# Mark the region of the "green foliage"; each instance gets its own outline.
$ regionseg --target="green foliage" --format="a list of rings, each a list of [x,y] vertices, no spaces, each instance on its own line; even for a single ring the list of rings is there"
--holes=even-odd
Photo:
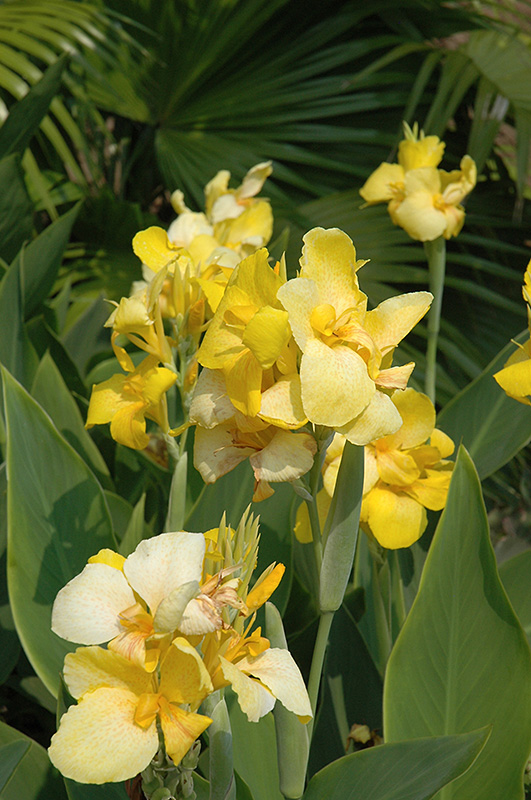
[[[75,648],[52,633],[50,626],[51,607],[60,588],[83,569],[89,557],[103,547],[114,547],[109,512],[100,486],[82,459],[61,436],[45,413],[14,379],[4,370],[4,397],[8,435],[7,466],[9,475],[8,492],[8,579],[10,600],[19,637],[34,668],[52,694],[56,695],[61,670],[65,654]],[[39,441],[39,449],[35,449],[34,442]]]
[[[455,734],[492,724],[492,733],[481,755],[465,775],[442,791],[440,800],[463,799],[483,795],[523,798],[522,773],[531,748],[531,656],[524,635],[499,581],[477,474],[468,454],[461,448],[453,476],[448,499],[426,561],[418,594],[389,659],[384,690],[384,734],[387,742],[437,735]],[[505,746],[510,736],[512,747]]]
[[[354,800],[363,797],[373,800],[431,800],[437,791],[466,771],[482,749],[489,732],[482,730],[467,734],[418,739],[410,742],[399,742],[380,746],[339,759],[323,769],[312,779],[303,797],[304,800]]]
[[[20,748],[17,752],[21,753],[22,745],[26,746],[25,752],[21,757],[5,783],[0,790],[0,796],[2,800],[40,800],[44,797],[49,797],[58,800],[68,800],[62,778],[50,763],[45,750],[39,745],[28,737],[0,721],[0,756],[2,765],[4,769],[12,762],[14,747]],[[9,763],[5,757],[9,755]],[[5,751],[6,746],[11,749]]]

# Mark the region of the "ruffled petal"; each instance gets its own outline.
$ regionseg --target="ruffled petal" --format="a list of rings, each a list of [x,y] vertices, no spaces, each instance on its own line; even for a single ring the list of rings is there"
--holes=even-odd
[[[422,291],[403,294],[389,298],[378,305],[376,309],[367,312],[364,322],[364,327],[380,350],[384,354],[394,347],[405,337],[427,312],[433,299],[433,295],[429,292]]]
[[[139,696],[147,690],[152,676],[141,667],[133,663],[119,654],[96,646],[77,649],[74,653],[66,654],[63,673],[65,681],[72,696],[78,698],[95,690],[102,687],[107,687],[127,689]]]
[[[434,429],[431,434],[430,440],[430,444],[438,450],[441,458],[446,458],[454,452],[455,445],[452,439],[445,433],[442,430]]]
[[[317,446],[315,439],[309,434],[292,432],[278,429],[271,441],[261,450],[249,458],[257,481],[278,482],[287,482],[295,480],[303,475],[311,469]]]
[[[262,368],[252,352],[245,350],[224,369],[226,388],[227,394],[234,407],[243,414],[251,417],[256,416],[260,409],[261,398]]]
[[[408,449],[423,444],[434,433],[435,419],[435,409],[429,398],[424,394],[409,388],[402,392],[394,392],[392,399],[402,418],[403,422],[402,426],[394,435],[385,437],[382,446],[391,449]]]
[[[219,658],[221,669],[226,680],[230,683],[238,698],[238,703],[250,722],[258,722],[259,719],[273,709],[276,699],[269,690],[258,681],[251,678],[226,659],[221,656]]]
[[[426,470],[426,477],[417,481],[405,490],[412,497],[428,509],[436,511],[443,509],[445,505],[452,473],[451,464],[448,469],[430,469]]]
[[[63,639],[81,644],[98,644],[109,641],[117,635],[124,632],[117,615],[135,603],[135,597],[122,571],[103,563],[88,563],[80,574],[71,580],[57,595],[52,610],[52,630]]]
[[[141,260],[145,264],[156,273],[177,256],[177,248],[169,239],[165,230],[159,227],[153,226],[145,230],[138,232],[133,239],[133,251]]]
[[[166,751],[177,766],[194,742],[212,722],[211,718],[184,710],[175,705],[168,703],[161,699],[159,715]]]
[[[286,376],[269,387],[261,396],[260,417],[271,424],[292,429],[296,429],[305,424],[307,420],[302,404],[300,375],[295,373]]]
[[[359,290],[356,272],[364,262],[357,261],[354,244],[347,234],[336,228],[326,230],[322,228],[314,228],[303,236],[304,244],[300,261],[302,277],[312,279],[318,288],[319,296],[319,304],[330,304],[335,310],[338,319],[344,311],[361,306],[365,310],[366,296]]]
[[[284,706],[301,718],[301,721],[307,722],[313,716],[307,691],[300,670],[288,650],[277,648],[269,648],[255,658],[245,658],[235,664],[241,671],[250,674],[259,679]]]
[[[315,333],[312,327],[310,320],[313,309],[321,303],[319,293],[315,282],[306,278],[294,278],[279,288],[277,296],[289,315],[289,322],[295,341],[304,353],[308,341],[315,338]]]
[[[336,428],[343,426],[360,414],[369,404],[376,391],[374,383],[369,377],[366,364],[360,356],[351,348],[341,345],[329,347],[320,340],[312,339],[307,342],[307,346],[301,361],[301,379],[303,407],[309,420],[314,423]]]
[[[197,708],[205,697],[213,691],[212,682],[203,662],[196,649],[185,639],[181,637],[176,637],[169,648],[161,665],[161,674],[160,691],[170,702],[180,704],[187,704]]]
[[[50,759],[64,776],[81,783],[97,784],[122,781],[133,777],[145,769],[157,752],[159,744],[156,724],[152,723],[146,730],[135,723],[134,718],[138,698],[127,689],[102,688],[88,695],[77,705],[71,706],[61,720],[59,730],[53,737],[48,751]]]
[[[423,506],[412,498],[403,493],[376,486],[366,496],[363,501],[364,509],[364,517],[377,541],[385,548],[392,549],[408,547],[420,538],[427,524],[426,512]]]
[[[349,442],[358,445],[366,445],[386,435],[397,432],[402,423],[402,419],[396,407],[388,396],[382,392],[376,391],[368,405],[360,415],[342,426],[336,427],[336,431],[344,435]]]
[[[444,234],[447,226],[447,219],[445,213],[434,206],[433,195],[426,191],[417,191],[408,195],[404,201],[394,209],[391,215],[394,222],[405,230],[411,238],[424,242],[435,240]]]
[[[209,429],[226,422],[234,417],[235,409],[227,395],[224,376],[222,370],[211,370],[205,367],[200,374],[194,390],[190,408],[190,421]]]
[[[268,306],[260,308],[245,328],[242,341],[244,345],[248,347],[260,365],[262,369],[269,369],[281,355],[283,349],[287,344],[291,336],[291,332],[288,322],[288,315],[286,311]]]
[[[205,539],[201,533],[177,532],[164,533],[141,542],[133,553],[125,560],[124,573],[132,587],[148,605],[153,616],[160,602],[172,592],[183,584],[193,581],[201,581],[202,567],[205,550]]]
[[[531,360],[524,354],[524,360],[513,363],[494,374],[494,378],[504,391],[511,397],[522,403],[529,404],[529,397],[531,394]]]
[[[213,483],[220,477],[226,474],[247,458],[256,452],[255,448],[234,445],[231,429],[223,424],[209,430],[200,427],[196,427],[194,446],[194,465],[201,475],[205,483]]]
[[[398,164],[390,164],[384,162],[373,172],[360,190],[360,194],[367,203],[372,204],[389,201],[395,197],[398,191],[403,188],[405,173],[403,167]]]

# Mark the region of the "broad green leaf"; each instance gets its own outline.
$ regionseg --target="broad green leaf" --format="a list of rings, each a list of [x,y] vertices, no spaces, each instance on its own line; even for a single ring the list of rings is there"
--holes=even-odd
[[[20,761],[27,751],[31,742],[20,739],[4,745],[0,746],[0,792],[3,790]]]
[[[121,541],[125,534],[129,525],[133,511],[131,504],[117,493],[105,490],[104,492],[105,498],[109,511],[116,540]]]
[[[11,265],[10,270],[23,268],[24,314],[24,318],[28,319],[34,315],[48,295],[53,285],[63,257],[64,251],[69,240],[72,227],[81,206],[78,204],[46,228],[21,251]]]
[[[68,800],[62,779],[57,771],[51,764],[44,748],[31,739],[20,732],[0,721],[0,746],[9,745],[21,741],[29,747],[18,763],[7,782],[0,792],[0,800],[44,800],[49,798],[55,800]]]
[[[382,680],[353,618],[343,605],[336,613],[333,620],[323,673],[322,696],[313,734],[310,758],[311,774],[345,754],[348,735],[353,724],[367,724],[370,729],[382,735]]]
[[[510,601],[531,646],[531,550],[528,550],[503,562],[499,568],[499,574]]]
[[[13,378],[4,370],[4,397],[8,438],[7,450],[8,488],[8,577],[9,593],[16,627],[23,646],[37,674],[52,694],[56,695],[64,657],[75,646],[65,642],[50,631],[51,608],[56,595],[63,586],[83,569],[89,557],[104,547],[114,548],[109,512],[100,486],[82,459],[60,435],[47,415]]]
[[[134,507],[129,519],[126,530],[120,543],[119,552],[126,557],[132,553],[143,539],[148,537],[146,535],[145,512],[145,505],[146,495],[144,493]]]
[[[449,435],[457,445],[461,441],[469,452],[475,464],[481,479],[491,475],[505,464],[531,440],[531,408],[507,396],[492,376],[496,372],[502,368],[509,357],[514,351],[514,346],[511,342],[502,350],[480,375],[451,400],[443,409],[437,419],[437,426]],[[526,331],[514,339],[520,343],[526,340],[530,334]]]
[[[14,262],[4,276],[0,285],[0,363],[8,369],[20,382],[29,387],[31,383],[38,364],[37,355],[24,327],[24,310],[25,306],[24,291],[24,271],[25,261],[23,253],[18,262]]]
[[[108,318],[112,309],[100,296],[91,303],[78,318],[62,338],[65,348],[77,367],[81,375],[85,376],[90,365],[91,358],[110,349],[110,339],[109,330],[102,326]],[[116,373],[121,371],[117,362],[115,372]]]
[[[389,659],[384,688],[384,734],[387,742],[437,735],[460,733],[483,726],[492,725],[492,734],[482,753],[468,773],[441,792],[440,800],[468,800],[473,797],[523,798],[522,774],[531,748],[531,655],[525,637],[498,577],[479,480],[468,452],[461,446],[453,475],[447,501],[428,554],[417,596]]]
[[[81,414],[77,405],[66,385],[58,368],[49,353],[45,353],[37,369],[31,391],[32,396],[49,415],[61,434],[79,454],[91,469],[102,485],[109,489],[112,485],[108,469],[98,449],[85,428]]]
[[[310,782],[302,800],[391,800],[430,800],[438,790],[466,771],[474,761],[484,746],[488,731],[480,730],[465,734],[418,739],[412,741],[387,744],[364,750],[338,759],[315,775]],[[486,795],[468,795],[469,800],[473,797],[486,797]]]
[[[258,723],[248,722],[247,717],[241,710],[238,704],[236,696],[232,691],[226,691],[226,700],[229,711],[233,742],[234,769],[243,779],[251,791],[254,800],[283,800],[279,788],[279,778],[277,762],[275,729],[272,714],[268,714],[260,719]]]
[[[39,126],[55,95],[59,93],[66,56],[56,61],[52,66],[48,68],[43,76],[20,101],[11,107],[9,114],[0,129],[0,159],[14,152],[23,153]]]
[[[16,153],[0,161],[0,184],[4,187],[0,197],[0,257],[9,264],[14,259],[25,241],[31,237],[33,225],[32,205],[25,186],[19,157]]]
[[[0,684],[4,683],[17,663],[20,652],[20,644],[15,627],[9,601],[7,586],[7,490],[6,467],[5,463],[0,466],[0,652],[2,656],[0,663]]]

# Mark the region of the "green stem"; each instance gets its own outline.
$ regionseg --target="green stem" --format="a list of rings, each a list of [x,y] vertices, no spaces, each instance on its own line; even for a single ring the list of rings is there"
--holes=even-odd
[[[312,660],[308,685],[308,692],[312,709],[314,715],[308,724],[308,736],[309,742],[311,742],[321,678],[325,655],[330,631],[334,615],[334,612],[323,612],[320,619]]]
[[[446,242],[442,236],[433,241],[424,243],[424,246],[429,268],[429,287],[434,297],[432,305],[428,314],[428,329],[425,379],[425,392],[435,405],[436,395],[436,380],[437,346],[440,323],[442,300],[444,288],[446,255]]]

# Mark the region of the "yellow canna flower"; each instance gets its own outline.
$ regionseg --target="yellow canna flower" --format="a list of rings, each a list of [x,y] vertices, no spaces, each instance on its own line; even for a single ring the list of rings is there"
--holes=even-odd
[[[454,444],[448,436],[435,428],[435,409],[427,396],[409,388],[402,392],[395,392],[392,399],[403,420],[403,425],[397,432],[373,442],[365,447],[365,471],[360,524],[373,534],[382,546],[389,549],[407,547],[420,538],[427,524],[426,509],[441,510],[445,504],[454,463],[444,460],[454,451]],[[323,472],[324,489],[318,495],[318,514],[324,524],[334,490],[345,441],[344,437],[336,435],[327,452]],[[303,503],[298,510],[295,531],[297,538],[303,542],[311,541],[311,531],[306,507]]]
[[[261,190],[265,181],[272,171],[271,162],[263,162],[251,168],[243,180],[241,185],[235,189],[229,189],[230,172],[222,170],[205,186],[205,213],[194,213],[185,206],[182,192],[176,191],[172,196],[172,202],[178,214],[177,219],[169,226],[168,234],[171,241],[180,246],[189,248],[196,237],[203,237],[203,246],[206,258],[220,260],[224,264],[231,250],[238,255],[238,261],[254,252],[267,244],[272,234],[273,219],[269,201],[255,197]],[[206,249],[210,251],[206,257]]]
[[[508,396],[524,404],[531,405],[531,260],[527,266],[524,278],[524,284],[522,290],[523,296],[527,306],[528,321],[530,333],[530,338],[522,345],[518,344],[517,348],[507,361],[503,369],[494,374],[494,378]]]
[[[211,677],[214,690],[230,685],[237,695],[239,704],[250,722],[256,722],[273,708],[277,699],[305,723],[313,717],[307,691],[300,671],[288,650],[277,648],[271,648],[268,640],[261,636],[260,627],[249,636],[243,636],[231,631],[217,632],[206,636],[202,646],[205,666]]]
[[[371,311],[366,311],[367,297],[359,288],[356,272],[365,262],[356,260],[356,251],[350,238],[340,230],[316,228],[305,235],[300,276],[289,281],[279,288],[277,296],[288,313],[291,330],[302,353],[300,368],[301,397],[304,414],[310,422],[332,428],[346,436],[352,443],[361,445],[397,430],[401,424],[400,414],[388,395],[390,390],[406,388],[414,363],[399,367],[391,367],[392,355],[396,346],[428,310],[433,296],[428,292],[417,292],[390,298]]]
[[[260,410],[262,386],[265,372],[274,367],[276,363],[284,357],[291,335],[287,312],[281,306],[277,298],[277,292],[283,280],[268,264],[268,252],[263,249],[243,260],[232,274],[222,299],[210,324],[197,355],[200,364],[211,369],[222,370],[225,377],[227,394],[235,408],[243,414],[253,418]]]
[[[459,234],[464,222],[465,212],[461,203],[475,186],[477,175],[475,162],[467,155],[461,160],[460,169],[448,173],[437,168],[441,160],[445,145],[435,136],[424,136],[423,131],[417,139],[417,126],[412,130],[405,125],[406,138],[399,145],[398,164],[382,163],[371,175],[360,190],[360,194],[369,205],[387,201],[389,213],[393,222],[401,227],[413,238],[424,242],[433,240],[443,236],[448,239]]]
[[[174,372],[166,368],[157,366],[158,358],[149,355],[135,368],[125,352],[121,362],[130,370],[127,374],[116,374],[102,383],[93,385],[86,423],[87,428],[100,424],[111,423],[110,432],[115,441],[134,449],[143,449],[149,444],[149,437],[146,431],[146,418],[155,421],[166,434],[169,430],[166,393],[176,381],[177,377]]]
[[[149,673],[116,653],[99,647],[80,648],[65,657],[64,676],[69,692],[79,701],[62,716],[58,731],[52,738],[48,752],[51,761],[65,777],[82,783],[97,784],[122,781],[134,777],[147,767],[159,749],[158,723],[161,729],[166,751],[175,764],[179,764],[194,742],[212,721],[209,717],[195,713],[201,702],[213,689],[210,677],[199,655],[189,642],[179,636],[169,646],[160,669],[160,678],[154,673]]]
[[[171,641],[170,635],[176,630],[185,635],[202,635],[220,628],[224,625],[222,613],[225,606],[244,610],[244,604],[235,592],[238,582],[224,581],[225,575],[216,576],[216,581],[202,580],[205,539],[202,534],[181,531],[163,534],[141,542],[133,553],[125,559],[108,549],[91,558],[82,572],[68,583],[57,595],[52,609],[52,630],[64,639],[81,644],[101,644],[109,641],[108,647],[151,673]]]
[[[296,433],[270,424],[261,418],[244,416],[232,403],[228,396],[222,371],[203,369],[195,389],[190,409],[190,420],[196,426],[194,449],[194,465],[206,483],[213,483],[248,458],[255,476],[254,502],[264,499],[274,494],[270,483],[295,481],[311,469],[316,449],[315,438],[306,432]],[[289,381],[283,381],[282,401],[273,386],[270,392],[272,399],[270,403],[266,393],[265,404],[270,414],[284,413],[289,419],[294,417],[289,397]],[[299,427],[302,423],[298,420],[294,423]]]

